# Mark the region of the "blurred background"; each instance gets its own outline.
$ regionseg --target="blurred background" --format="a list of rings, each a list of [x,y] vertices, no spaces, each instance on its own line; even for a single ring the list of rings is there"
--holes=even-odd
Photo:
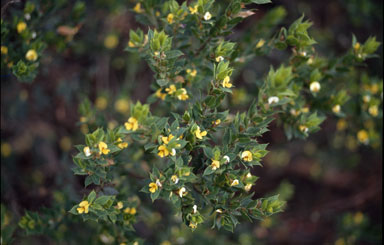
[[[68,218],[66,211],[88,191],[83,186],[84,179],[70,172],[73,165],[71,157],[75,152],[74,145],[84,143],[83,134],[95,129],[96,124],[111,128],[126,121],[129,111],[129,102],[144,101],[155,92],[150,88],[153,78],[146,63],[136,55],[123,51],[128,42],[130,29],[147,28],[138,24],[132,11],[135,1],[114,0],[106,1],[97,0],[82,2],[85,6],[78,32],[72,37],[49,43],[41,58],[39,73],[31,84],[18,82],[10,72],[2,69],[1,76],[1,205],[2,231],[13,236],[14,244],[79,244],[83,242],[90,244],[114,244],[113,237],[107,230],[89,222],[85,224],[74,217]],[[329,118],[322,125],[322,130],[305,141],[299,140],[288,141],[279,125],[275,123],[261,141],[270,143],[269,152],[263,163],[264,168],[256,167],[252,173],[260,177],[254,188],[255,198],[280,193],[282,198],[288,202],[284,212],[260,222],[250,223],[245,221],[232,232],[211,230],[209,221],[193,233],[172,213],[170,204],[158,200],[154,208],[146,196],[137,192],[141,188],[139,183],[132,183],[128,191],[142,203],[135,229],[140,238],[148,244],[267,244],[382,244],[382,143],[367,146],[359,144],[354,132],[350,134],[340,129],[337,118]],[[236,41],[247,35],[257,35],[256,23],[272,11],[279,21],[272,27],[274,32],[283,26],[288,26],[304,13],[314,24],[310,32],[318,43],[315,47],[321,55],[333,57],[345,53],[351,46],[351,38],[354,33],[358,40],[364,40],[371,36],[376,36],[379,42],[383,42],[383,3],[379,0],[321,0],[305,1],[273,0],[273,4],[258,5],[256,13],[238,26],[230,38]],[[271,65],[277,66],[290,55],[288,51],[278,51],[254,60],[237,71],[235,81],[236,89],[227,103],[235,110],[241,110],[247,107],[256,94],[255,79],[261,80]],[[16,225],[27,210],[42,214],[42,207],[46,208],[42,220],[49,223],[52,230],[45,233],[33,232],[28,236]],[[382,81],[383,73],[383,53],[381,45],[378,58],[369,60],[367,67],[363,68],[369,76]],[[44,28],[56,35],[56,27],[62,25],[61,21],[78,1],[60,1],[70,6],[50,17],[53,21]],[[2,3],[2,19],[12,18],[13,12],[24,7],[23,2],[10,4],[4,12]],[[140,166],[143,152],[139,151],[127,162],[127,166]],[[126,173],[124,183],[135,182]],[[88,238],[92,234],[100,234],[92,238]],[[158,110],[165,109],[157,105]]]

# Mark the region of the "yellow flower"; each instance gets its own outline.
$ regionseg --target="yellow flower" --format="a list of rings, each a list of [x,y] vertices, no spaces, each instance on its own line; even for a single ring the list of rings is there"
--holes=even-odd
[[[212,162],[211,166],[212,170],[216,170],[216,169],[220,168],[220,162],[217,160],[212,159],[211,158]]]
[[[212,122],[212,123],[217,126],[221,124],[221,120],[219,119],[216,120]]]
[[[133,208],[126,207],[128,208],[124,209],[124,213],[131,214],[131,215],[135,215],[137,212],[136,208],[132,207]]]
[[[121,209],[123,208],[123,202],[119,201],[117,204],[116,208],[120,210]]]
[[[252,152],[248,151],[244,151],[243,153],[242,151],[241,157],[244,161],[251,162],[253,160],[253,156]]]
[[[89,208],[90,204],[89,205],[88,201],[85,200],[85,201],[80,202],[79,207],[78,206],[77,210],[79,214],[85,213],[88,213],[89,212]]]
[[[265,44],[265,40],[264,39],[260,39],[256,45],[256,48],[260,48]]]
[[[177,96],[179,100],[183,100],[183,101],[188,99],[189,97],[185,88],[183,88],[179,89],[183,92],[181,94]]]
[[[188,193],[185,188],[186,187],[182,187],[182,188],[178,190],[178,194],[180,198],[181,198],[186,195],[188,194]]]
[[[252,186],[252,184],[247,184],[247,186],[246,184],[244,188],[245,190],[245,191],[249,192],[251,190]]]
[[[30,61],[33,61],[37,60],[38,56],[37,52],[33,49],[29,49],[31,50],[28,50],[25,56],[26,59]]]
[[[8,48],[5,46],[1,46],[1,54],[5,54],[5,56],[8,52]]]
[[[128,143],[127,142],[123,142],[121,138],[119,138],[118,137],[117,142],[122,142],[117,145],[120,149],[128,148],[126,147],[128,147]]]
[[[308,128],[308,127],[304,125],[300,125],[299,128],[300,131],[304,133],[307,133],[309,129]]]
[[[27,26],[25,22],[19,22],[17,25],[17,29],[18,33],[20,33],[24,31],[27,27]]]
[[[143,9],[141,7],[141,3],[137,3],[133,9],[136,13],[142,13],[143,11]]]
[[[368,110],[370,115],[374,116],[374,117],[378,116],[379,110],[378,111],[378,106],[376,105],[372,105],[374,106],[370,106]]]
[[[216,59],[216,63],[217,62],[223,61],[225,59],[221,56],[217,56],[219,57],[216,57],[215,61]]]
[[[104,46],[109,49],[113,49],[114,48],[118,45],[119,41],[117,35],[113,34],[111,34],[107,36],[104,40]]]
[[[158,151],[158,155],[162,158],[165,157],[169,155],[169,151],[166,147],[165,145],[162,145],[158,147],[159,153]]]
[[[171,13],[169,13],[167,17],[167,20],[169,24],[172,24],[174,21],[174,15]]]
[[[233,180],[230,186],[235,186],[239,184],[239,180],[235,179],[236,180]]]
[[[190,70],[192,69],[188,69],[186,70],[187,74],[188,74],[193,77],[195,77],[197,74],[197,70],[196,69]]]
[[[228,76],[226,76],[223,81],[222,84],[223,87],[226,88],[231,88],[232,87],[232,83],[230,83],[230,77]]]
[[[122,99],[119,99],[115,102],[114,107],[117,112],[124,114],[128,112],[129,110],[129,101],[126,99],[120,98]]]
[[[134,48],[135,46],[135,45],[131,40],[130,42],[129,40],[128,45],[130,48]]]
[[[357,42],[356,44],[355,42],[354,49],[355,51],[356,49],[356,51],[360,49],[361,46],[359,42]]]
[[[149,184],[149,190],[151,193],[155,193],[157,191],[158,187],[156,183],[152,182]]]
[[[99,110],[103,110],[106,109],[106,108],[108,104],[108,102],[106,98],[102,96],[101,96],[97,98],[95,102],[96,109],[97,107]]]
[[[192,221],[189,225],[190,228],[195,229],[197,228],[197,224],[193,222]]]
[[[207,11],[204,15],[204,20],[208,21],[209,20],[211,19],[212,15],[208,12]]]
[[[379,90],[379,86],[376,82],[375,84],[372,84],[370,88],[371,93],[376,94]]]
[[[190,5],[189,10],[191,14],[196,14],[198,11],[198,5],[197,4],[193,7],[192,8]]]
[[[164,144],[168,144],[174,137],[171,133],[168,137],[164,136],[161,137],[162,141]]]
[[[347,127],[347,123],[345,119],[341,119],[339,120],[338,121],[336,127],[338,131],[342,131],[346,129]]]
[[[168,94],[171,95],[177,91],[175,90],[177,90],[175,85],[170,85],[169,88],[167,88],[165,89]]]
[[[336,114],[340,112],[341,108],[339,104],[337,104],[332,107],[332,111]]]
[[[166,94],[161,92],[163,90],[161,88],[157,90],[155,94],[156,96],[157,97],[161,99],[162,100],[164,100],[166,96]]]
[[[359,141],[360,142],[365,144],[368,143],[369,139],[369,136],[367,131],[363,129],[364,130],[360,130],[357,134],[357,137]]]
[[[171,179],[176,185],[178,183],[179,179],[177,175],[173,175],[172,174]]]
[[[309,107],[304,107],[300,110],[304,113],[308,113],[309,111]]]
[[[98,146],[100,153],[105,154],[105,155],[109,153],[110,151],[108,148],[107,144],[106,143],[101,141],[102,142],[99,142]]]
[[[86,157],[89,157],[91,154],[90,148],[87,146],[83,148],[83,151]]]
[[[202,138],[207,135],[207,131],[205,131],[201,132],[200,128],[198,125],[196,132],[195,130],[195,135],[198,139],[202,140],[200,139],[204,139]]]
[[[319,92],[321,88],[321,86],[319,82],[315,81],[311,83],[310,86],[310,91],[314,92],[315,93]]]
[[[155,14],[156,16],[157,17],[158,17],[162,14],[158,11],[157,10]]]
[[[138,122],[136,118],[132,117],[131,117],[127,120],[129,121],[124,124],[126,129],[126,130],[130,130],[135,131],[138,129]]]

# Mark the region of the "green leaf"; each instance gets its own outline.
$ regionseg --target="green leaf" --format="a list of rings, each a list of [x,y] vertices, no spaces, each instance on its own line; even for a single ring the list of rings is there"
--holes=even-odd
[[[96,196],[96,193],[93,189],[88,196],[87,199],[89,203],[91,203],[95,200]]]
[[[273,2],[270,0],[251,0],[252,3],[260,4],[264,4],[271,3]]]

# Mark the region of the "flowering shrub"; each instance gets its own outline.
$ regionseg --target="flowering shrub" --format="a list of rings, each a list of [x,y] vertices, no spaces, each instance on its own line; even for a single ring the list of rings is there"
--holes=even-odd
[[[261,219],[282,211],[284,203],[275,196],[253,200],[251,190],[257,178],[249,171],[255,166],[261,166],[261,160],[267,153],[267,144],[259,143],[258,138],[268,131],[268,125],[275,119],[282,123],[288,138],[305,138],[311,133],[318,131],[327,113],[344,117],[343,107],[349,98],[348,88],[344,83],[343,76],[366,59],[372,57],[380,44],[370,37],[363,45],[353,39],[351,51],[339,58],[332,60],[319,56],[313,46],[316,42],[308,33],[311,23],[302,16],[287,29],[283,27],[277,34],[266,39],[256,39],[251,49],[235,42],[225,40],[235,26],[253,12],[245,7],[251,3],[265,3],[269,1],[232,1],[219,13],[213,1],[201,0],[192,3],[179,5],[176,1],[168,1],[163,4],[157,1],[137,3],[134,8],[139,22],[149,27],[146,35],[141,29],[130,31],[130,38],[126,50],[130,52],[137,52],[148,64],[154,74],[153,96],[148,99],[148,104],[137,103],[131,106],[130,114],[125,124],[106,130],[99,128],[85,137],[85,145],[77,145],[79,152],[74,158],[76,166],[73,170],[76,175],[85,175],[85,186],[92,184],[100,186],[99,198],[94,191],[83,201],[71,209],[71,214],[80,215],[85,219],[102,220],[125,225],[131,216],[124,216],[122,200],[104,193],[103,187],[111,185],[116,177],[114,173],[120,166],[119,156],[124,149],[143,147],[145,151],[145,160],[152,163],[148,179],[140,190],[150,195],[152,202],[159,198],[169,200],[187,225],[193,230],[213,214],[214,227],[232,230],[239,222],[239,216],[251,219]],[[258,55],[265,55],[273,50],[292,48],[292,54],[288,63],[276,68],[271,68],[259,89],[258,95],[246,112],[235,112],[227,109],[224,102],[236,84],[235,67]],[[165,115],[157,116],[151,113],[150,106],[153,102],[166,104],[169,109]],[[369,136],[358,132],[358,138],[363,144],[368,140]],[[371,108],[369,114],[373,117],[381,116],[378,111]],[[377,84],[377,93],[382,92],[382,84]],[[83,109],[85,121],[89,110]],[[372,106],[381,106],[378,99]]]

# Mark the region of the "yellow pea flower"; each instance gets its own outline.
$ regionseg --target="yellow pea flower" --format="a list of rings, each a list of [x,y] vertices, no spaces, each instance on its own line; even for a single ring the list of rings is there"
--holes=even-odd
[[[92,152],[91,154],[90,147],[87,146],[83,148],[83,151],[86,157],[87,157],[91,156]]]
[[[212,170],[216,170],[216,169],[220,168],[220,162],[217,160],[212,159],[211,158],[212,162],[211,166]]]
[[[245,191],[249,192],[251,190],[252,186],[252,184],[247,184],[247,186],[246,184],[244,188],[245,190]]]
[[[308,128],[308,127],[304,125],[300,125],[299,128],[300,131],[304,133],[307,133],[309,129]]]
[[[193,222],[192,221],[189,225],[190,228],[195,229],[197,228],[197,224]]]
[[[221,56],[217,56],[219,57],[216,57],[215,61],[218,62],[222,61],[225,59]]]
[[[16,28],[18,33],[22,33],[27,27],[27,26],[25,22],[20,22],[18,23]]]
[[[339,120],[338,121],[336,127],[338,131],[342,131],[346,129],[347,127],[347,121],[345,119],[341,119]]]
[[[360,49],[361,46],[359,42],[356,42],[354,46],[354,50],[356,51]]]
[[[105,155],[109,153],[110,151],[108,148],[107,144],[106,143],[101,141],[102,142],[99,142],[98,146],[100,153],[105,154]]]
[[[202,138],[207,135],[207,131],[203,131],[201,132],[200,128],[198,125],[196,132],[195,130],[195,135],[198,139],[202,140],[200,139],[204,139]]]
[[[338,104],[337,104],[332,107],[332,111],[336,114],[340,112],[341,108],[342,107]]]
[[[130,130],[135,131],[138,129],[138,122],[136,118],[132,117],[131,117],[127,120],[129,121],[124,124],[126,129],[126,130]]]
[[[360,142],[365,144],[368,143],[369,139],[369,136],[367,131],[363,129],[364,130],[360,130],[357,134],[357,137],[359,141]]]
[[[212,18],[212,14],[211,16],[210,12],[206,12],[204,15],[204,20],[208,21],[209,20]]]
[[[239,180],[235,179],[236,180],[233,180],[230,186],[234,186],[239,185]]]
[[[162,158],[165,157],[169,155],[169,151],[166,147],[165,145],[162,145],[158,147],[159,153],[158,151],[158,155]]]
[[[198,5],[197,4],[193,7],[192,8],[190,5],[189,10],[191,14],[196,14],[198,11]]]
[[[31,50],[28,50],[25,56],[26,59],[30,61],[36,61],[38,57],[38,56],[37,52],[33,49],[29,49]]]
[[[221,120],[219,119],[216,120],[212,122],[212,123],[217,126],[221,124]]]
[[[161,137],[162,141],[164,144],[168,144],[174,137],[171,133],[168,137],[164,136]]]
[[[374,116],[374,117],[378,116],[379,110],[378,111],[378,106],[376,105],[372,105],[374,106],[370,106],[368,110],[370,115]]]
[[[107,36],[104,40],[104,46],[109,49],[113,49],[114,48],[118,45],[119,41],[118,36],[114,34],[111,34]]]
[[[232,87],[232,83],[230,83],[230,77],[228,76],[226,76],[223,81],[222,84],[223,87],[226,88],[231,88]]]
[[[169,88],[167,88],[165,89],[168,94],[171,95],[177,91],[175,90],[177,90],[175,85],[170,85]]]
[[[117,204],[116,208],[120,210],[121,209],[123,208],[123,202],[119,201]]]
[[[158,89],[155,94],[156,96],[157,97],[161,99],[161,100],[165,100],[165,98],[167,94],[161,92],[162,90],[163,89]]]
[[[169,24],[172,24],[174,21],[174,15],[171,13],[169,13],[167,17],[167,20]]]
[[[5,56],[8,52],[8,48],[5,46],[1,46],[1,54],[5,54]]]
[[[320,83],[316,81],[315,81],[311,83],[310,86],[310,91],[314,93],[316,93],[320,91],[321,87]]]
[[[144,12],[142,8],[141,7],[141,3],[137,3],[133,9],[136,13],[143,13]]]
[[[178,183],[179,179],[177,175],[173,175],[172,174],[171,179],[176,185]]]
[[[137,213],[136,208],[132,207],[133,208],[126,207],[128,208],[124,209],[124,213],[131,214],[131,215],[135,215]]]
[[[90,206],[89,202],[85,200],[85,201],[80,202],[79,207],[78,206],[77,210],[79,214],[85,213],[88,213],[89,211],[89,206]]]
[[[189,97],[185,88],[182,88],[180,89],[182,92],[183,93],[177,96],[179,100],[182,100],[183,101],[188,99]]]
[[[108,104],[108,100],[103,96],[100,96],[96,99],[95,104],[96,108],[100,110],[105,110],[107,108]]]
[[[253,160],[253,156],[252,152],[248,151],[244,151],[243,153],[242,151],[241,157],[244,161],[251,162]]]
[[[195,69],[191,70],[193,69],[188,69],[186,70],[187,74],[188,74],[193,77],[195,77],[197,74],[197,70]]]
[[[115,110],[120,113],[124,114],[128,112],[129,110],[129,101],[127,99],[121,98],[117,100],[114,105]]]
[[[158,189],[158,187],[156,183],[152,182],[149,184],[149,190],[151,193],[155,193]]]
[[[118,138],[117,142],[122,142],[117,145],[120,149],[128,148],[126,147],[128,147],[128,143],[127,142],[123,142],[121,138]]]
[[[264,39],[260,39],[256,45],[256,48],[260,48],[265,44],[265,40]]]

